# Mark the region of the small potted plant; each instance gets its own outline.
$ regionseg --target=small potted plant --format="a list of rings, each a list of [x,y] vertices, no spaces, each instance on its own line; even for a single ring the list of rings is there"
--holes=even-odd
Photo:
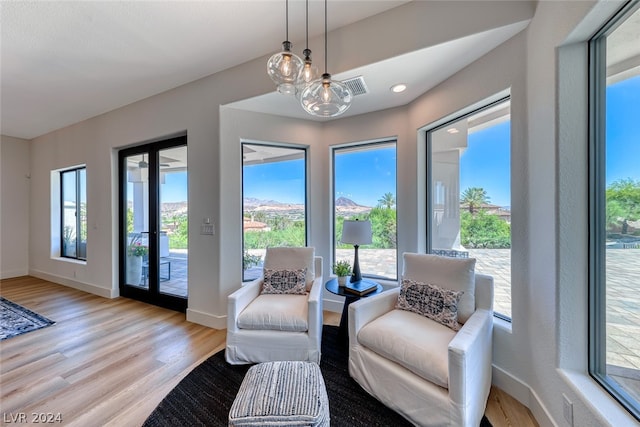
[[[148,253],[148,247],[144,245],[143,246],[140,242],[136,242],[138,243],[133,244],[128,247],[128,251],[127,254],[128,256],[139,257],[143,257],[147,255]]]
[[[262,260],[261,256],[259,255],[254,255],[250,254],[246,249],[243,254],[243,270],[246,270],[245,271],[250,268],[256,266],[258,266]]]
[[[347,277],[351,274],[351,267],[349,261],[342,260],[333,265],[333,272],[338,276],[338,280],[339,286],[345,286]]]
[[[135,235],[127,249],[126,272],[126,280],[128,285],[139,285],[142,280],[142,270],[143,258],[148,255],[148,246],[142,244],[140,235]]]

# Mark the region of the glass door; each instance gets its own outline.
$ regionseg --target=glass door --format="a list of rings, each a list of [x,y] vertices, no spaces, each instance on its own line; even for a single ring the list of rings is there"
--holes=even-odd
[[[158,276],[160,293],[180,297],[187,299],[188,230],[187,165],[187,146],[180,146],[163,149],[159,151],[159,208],[159,231]]]
[[[119,155],[120,173],[120,237],[120,295],[182,311],[186,310],[188,291],[187,269],[188,261],[188,208],[187,155],[186,136],[122,150]]]

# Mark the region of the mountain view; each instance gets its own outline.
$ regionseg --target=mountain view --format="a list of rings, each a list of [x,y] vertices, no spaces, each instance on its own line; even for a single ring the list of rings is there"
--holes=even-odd
[[[304,213],[304,204],[296,204],[282,203],[275,200],[264,200],[253,198],[243,198],[244,208],[244,213],[249,215],[254,214],[258,216],[262,216],[269,217],[274,215],[285,216],[291,219],[301,219]],[[345,197],[339,197],[335,203],[336,210],[338,214],[346,216],[357,214],[368,213],[373,208],[366,206],[360,205],[352,200]]]

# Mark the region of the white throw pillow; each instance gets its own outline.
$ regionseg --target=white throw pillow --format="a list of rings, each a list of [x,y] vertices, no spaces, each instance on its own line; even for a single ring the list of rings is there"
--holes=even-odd
[[[404,270],[403,279],[407,279],[435,285],[442,288],[463,292],[458,304],[458,322],[464,324],[475,310],[475,258],[453,258],[427,254],[405,253],[403,257],[404,263]]]
[[[306,283],[307,291],[311,290],[315,276],[315,249],[312,247],[271,247],[266,250],[264,265],[264,269],[279,270],[290,270],[306,268]]]

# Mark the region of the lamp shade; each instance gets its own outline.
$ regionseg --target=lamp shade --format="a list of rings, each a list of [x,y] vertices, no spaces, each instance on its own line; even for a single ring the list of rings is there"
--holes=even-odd
[[[371,222],[368,220],[345,220],[343,224],[341,242],[344,243],[356,245],[372,244],[372,231]]]

